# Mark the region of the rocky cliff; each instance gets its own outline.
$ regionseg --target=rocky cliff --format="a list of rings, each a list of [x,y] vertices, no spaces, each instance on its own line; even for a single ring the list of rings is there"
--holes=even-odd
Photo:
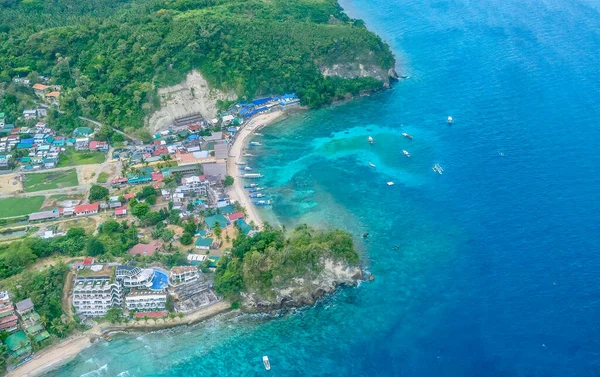
[[[253,312],[268,311],[284,308],[289,308],[313,305],[315,301],[327,294],[333,293],[339,286],[355,286],[363,277],[363,273],[360,267],[345,264],[328,259],[321,259],[322,270],[316,277],[306,278],[296,278],[281,285],[273,287],[273,290],[267,293],[248,292],[242,293],[243,300],[241,304],[244,310]]]
[[[393,68],[385,69],[375,64],[354,62],[335,64],[328,66],[322,66],[318,68],[325,77],[338,77],[346,79],[352,79],[366,77],[371,77],[379,81],[383,82],[383,87],[389,87],[392,80],[397,80],[398,76],[396,72]]]

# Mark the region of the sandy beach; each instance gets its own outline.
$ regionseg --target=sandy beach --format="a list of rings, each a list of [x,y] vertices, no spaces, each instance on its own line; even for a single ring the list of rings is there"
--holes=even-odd
[[[239,176],[237,162],[243,160],[243,148],[248,137],[258,130],[281,117],[285,113],[282,111],[273,111],[273,112],[262,114],[252,119],[242,126],[238,133],[234,142],[229,152],[230,157],[227,161],[227,168],[228,174],[234,178],[234,184],[230,187],[228,192],[231,200],[236,201],[246,208],[247,222],[253,221],[257,226],[261,226],[262,222],[255,207],[251,202],[248,194],[243,188],[243,184],[242,180]]]
[[[96,339],[106,333],[124,331],[153,331],[185,325],[191,325],[231,310],[231,303],[226,301],[222,301],[187,315],[182,319],[177,319],[165,322],[161,320],[156,322],[152,321],[136,323],[132,322],[125,324],[110,324],[102,326],[98,325],[84,332],[67,338],[60,343],[49,347],[37,353],[33,356],[32,360],[13,370],[7,373],[7,377],[32,377],[41,375],[61,366],[70,361],[86,348]]]

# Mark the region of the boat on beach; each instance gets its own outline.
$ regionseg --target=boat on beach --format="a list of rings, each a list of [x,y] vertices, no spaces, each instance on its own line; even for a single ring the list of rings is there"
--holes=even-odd
[[[263,136],[263,134],[261,133],[256,132],[256,133],[253,134],[256,136]]]
[[[262,359],[263,361],[264,366],[267,371],[269,371],[271,368],[270,362],[268,356],[264,355]]]
[[[409,152],[405,150],[402,150],[403,154],[408,158],[412,157],[411,156]]]
[[[413,140],[413,136],[407,133],[402,133],[402,136],[410,140]]]
[[[370,144],[374,144],[375,141],[374,140],[372,136],[370,136],[368,137],[368,141]]]
[[[439,173],[441,175],[443,174],[444,170],[437,162],[432,169],[435,172]]]

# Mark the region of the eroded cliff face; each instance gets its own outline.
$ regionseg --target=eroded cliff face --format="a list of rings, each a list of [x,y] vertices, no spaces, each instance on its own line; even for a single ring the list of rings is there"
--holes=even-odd
[[[217,100],[234,100],[238,97],[232,92],[226,93],[220,90],[210,87],[208,83],[198,71],[194,70],[188,74],[186,78],[182,83],[172,86],[158,89],[158,93],[161,101],[161,108],[157,111],[147,120],[148,126],[151,132],[163,129],[174,122],[175,119],[199,113],[206,119],[213,119],[217,114]]]
[[[328,66],[320,66],[319,68],[322,74],[327,77],[329,76],[347,79],[352,79],[364,77],[371,77],[383,83],[383,87],[389,87],[391,80],[395,80],[399,77],[393,68],[385,69],[375,64],[355,62],[350,62],[348,63],[341,63]]]
[[[261,294],[254,292],[242,293],[243,299],[242,306],[244,310],[253,312],[268,311],[284,308],[289,308],[313,305],[315,301],[327,294],[333,293],[339,286],[355,286],[363,277],[363,273],[360,267],[343,264],[330,259],[322,260],[323,270],[314,278],[310,279],[304,278],[296,278],[289,282],[280,286],[267,294]]]

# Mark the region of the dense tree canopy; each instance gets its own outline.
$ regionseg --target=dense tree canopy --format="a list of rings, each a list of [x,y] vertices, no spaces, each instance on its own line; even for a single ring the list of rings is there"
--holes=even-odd
[[[323,231],[316,231],[304,225],[296,228],[287,239],[282,231],[269,229],[261,231],[252,237],[241,235],[234,241],[231,256],[222,257],[219,261],[215,274],[214,286],[217,292],[227,297],[235,297],[240,291],[252,291],[262,293],[266,293],[274,287],[284,285],[292,279],[299,277],[311,277],[319,273],[322,269],[323,258],[329,258],[356,266],[359,262],[359,257],[353,246],[351,235],[341,230]]]
[[[361,21],[350,19],[341,9],[335,0],[276,0],[272,1],[250,0],[90,0],[79,1],[62,0],[0,0],[0,82],[9,82],[14,76],[29,77],[36,81],[40,75],[50,76],[55,83],[62,85],[61,107],[72,120],[77,115],[90,116],[119,127],[141,127],[145,116],[155,110],[159,102],[155,88],[180,82],[191,69],[199,69],[213,86],[250,98],[265,94],[295,91],[306,105],[317,106],[349,93],[381,87],[381,82],[371,78],[349,79],[322,76],[321,69],[335,64],[356,63],[379,66],[385,70],[394,66],[394,59],[387,45],[378,37],[366,29]],[[19,103],[19,93],[15,89],[3,99],[9,107]]]

